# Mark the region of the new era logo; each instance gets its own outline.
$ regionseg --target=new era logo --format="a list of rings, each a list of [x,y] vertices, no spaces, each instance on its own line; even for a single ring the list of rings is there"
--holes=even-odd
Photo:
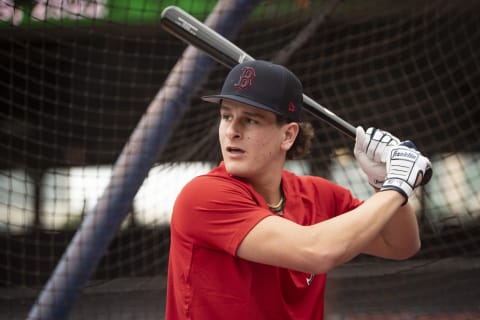
[[[288,111],[291,112],[295,112],[296,108],[294,104],[291,102],[290,102],[288,107]]]

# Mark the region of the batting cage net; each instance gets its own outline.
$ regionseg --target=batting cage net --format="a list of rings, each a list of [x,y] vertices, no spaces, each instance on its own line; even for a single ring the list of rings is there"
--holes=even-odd
[[[58,286],[55,297],[73,300],[68,319],[160,319],[164,318],[165,282],[169,252],[169,220],[175,196],[188,180],[216,166],[221,158],[217,141],[218,109],[202,101],[199,96],[218,92],[229,69],[205,57],[185,54],[187,45],[161,28],[159,15],[168,5],[176,5],[203,21],[215,12],[219,18],[228,16],[222,27],[226,36],[256,59],[271,60],[289,67],[302,80],[306,94],[353,125],[380,127],[415,143],[433,162],[434,174],[430,183],[415,194],[413,201],[420,225],[423,249],[414,257],[401,263],[361,256],[331,272],[327,286],[325,319],[472,319],[480,317],[480,231],[480,26],[478,1],[322,1],[224,1],[90,0],[0,0],[0,155],[0,318],[5,319],[25,319],[37,307],[50,308],[38,298],[52,278],[78,284],[80,293],[74,298]],[[312,153],[305,159],[288,162],[288,169],[298,173],[324,176],[351,189],[356,196],[366,198],[373,192],[352,155],[354,141],[317,118],[307,115],[304,120],[311,121],[316,130]],[[75,261],[64,254],[69,247],[92,254],[99,262]],[[62,260],[79,265],[78,270],[92,270],[86,277],[76,272],[54,272]],[[91,234],[103,236],[102,242],[88,242]],[[116,191],[128,190],[115,199]],[[83,239],[74,238],[81,231]]]

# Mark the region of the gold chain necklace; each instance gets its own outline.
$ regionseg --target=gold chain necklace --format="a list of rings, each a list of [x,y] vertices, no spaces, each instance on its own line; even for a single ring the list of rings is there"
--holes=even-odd
[[[274,205],[269,204],[267,203],[269,209],[274,213],[278,213],[282,212],[284,207],[285,201],[283,194],[282,194],[280,199],[278,203]]]

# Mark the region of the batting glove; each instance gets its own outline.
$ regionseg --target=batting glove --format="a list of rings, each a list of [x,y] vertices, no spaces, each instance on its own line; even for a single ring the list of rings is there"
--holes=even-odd
[[[356,128],[356,141],[354,149],[354,154],[363,172],[367,175],[368,181],[374,188],[380,189],[387,175],[386,162],[391,147],[398,145],[400,140],[388,132],[371,127],[364,131],[363,127],[360,126]]]
[[[390,148],[389,157],[386,162],[387,174],[387,178],[379,191],[394,190],[402,194],[405,198],[404,204],[407,202],[409,197],[413,194],[416,187],[423,184],[422,180],[426,179],[430,179],[429,175],[431,175],[431,165],[430,160],[414,149],[403,145],[399,145]]]

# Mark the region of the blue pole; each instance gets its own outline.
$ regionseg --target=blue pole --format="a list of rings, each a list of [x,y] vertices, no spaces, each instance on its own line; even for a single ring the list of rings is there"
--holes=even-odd
[[[189,98],[200,84],[205,81],[214,61],[193,47],[189,46],[171,72],[164,85],[150,105],[126,144],[114,166],[110,182],[97,204],[86,216],[31,310],[28,316],[28,320],[51,320],[66,319],[79,293],[96,267],[128,212],[130,205],[153,164],[165,148],[169,138],[189,106]],[[235,1],[219,1],[205,23],[225,36],[230,37],[237,32],[242,22],[246,20],[259,0],[239,0]]]

